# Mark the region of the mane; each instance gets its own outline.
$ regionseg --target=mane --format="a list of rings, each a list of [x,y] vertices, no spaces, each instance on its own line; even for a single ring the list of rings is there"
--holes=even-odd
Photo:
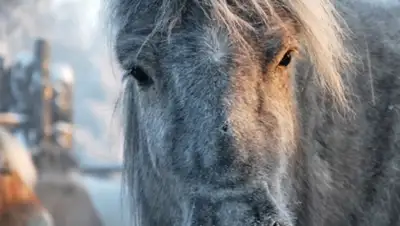
[[[4,157],[10,168],[18,173],[22,180],[28,187],[33,188],[37,181],[37,171],[34,165],[29,151],[19,143],[19,141],[8,132],[4,128],[0,127],[0,153],[1,157]]]
[[[220,26],[225,28],[233,39],[243,47],[250,48],[243,34],[243,29],[257,30],[254,23],[245,19],[241,12],[245,12],[261,19],[256,26],[259,27],[261,22],[264,27],[277,26],[284,26],[285,17],[287,17],[296,24],[300,32],[301,43],[304,48],[305,56],[312,62],[315,67],[316,82],[323,92],[332,97],[334,103],[338,106],[347,109],[349,103],[346,93],[346,88],[343,76],[352,61],[352,55],[345,46],[345,42],[349,33],[346,24],[339,14],[330,0],[318,0],[314,1],[296,0],[250,0],[246,1],[238,0],[233,0],[229,1],[223,0],[155,0],[158,7],[158,13],[150,36],[160,31],[166,31],[170,32],[181,20],[182,16],[189,7],[195,5],[199,7],[214,21]],[[127,26],[128,23],[132,23],[136,10],[144,10],[137,6],[144,3],[140,0],[134,1],[128,0],[111,1],[109,7],[111,9],[110,22],[117,26]],[[282,16],[282,11],[287,12]],[[252,50],[248,48],[248,53]]]

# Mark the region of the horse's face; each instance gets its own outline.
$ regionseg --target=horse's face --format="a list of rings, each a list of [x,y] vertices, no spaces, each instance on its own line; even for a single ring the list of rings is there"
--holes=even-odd
[[[289,19],[285,21],[285,15],[281,15],[282,21],[271,22],[268,26],[256,26],[258,19],[249,20],[254,29],[247,29],[231,31],[220,21],[213,20],[206,16],[207,10],[196,5],[182,11],[182,16],[173,26],[164,26],[163,21],[154,24],[159,6],[143,0],[139,3],[126,0],[120,3],[119,13],[124,14],[116,40],[116,50],[119,61],[127,73],[126,91],[133,95],[125,103],[128,110],[126,136],[128,140],[135,132],[138,137],[136,148],[146,153],[134,168],[144,174],[153,167],[157,171],[161,181],[165,180],[167,186],[180,188],[161,189],[159,196],[168,196],[177,191],[183,192],[175,195],[189,198],[195,207],[200,206],[193,212],[204,217],[214,214],[220,225],[252,225],[256,221],[262,225],[272,219],[281,219],[286,217],[288,187],[284,178],[287,174],[286,165],[295,143],[296,124],[293,83],[294,61],[298,47],[295,27]],[[126,163],[132,161],[134,153],[140,151],[126,145]],[[136,6],[135,13],[130,14],[126,11],[129,3]],[[205,215],[198,214],[203,206],[211,206]],[[152,33],[157,26],[165,28]],[[236,210],[234,216],[228,214]],[[196,222],[208,222],[203,219]],[[248,18],[252,15],[241,15]]]

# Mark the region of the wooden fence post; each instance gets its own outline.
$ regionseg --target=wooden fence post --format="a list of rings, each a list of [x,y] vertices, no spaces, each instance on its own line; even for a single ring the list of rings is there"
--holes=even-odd
[[[36,69],[40,72],[42,83],[42,111],[41,128],[42,138],[44,142],[52,142],[52,125],[53,127],[52,118],[52,108],[53,90],[50,77],[50,73],[49,69],[50,63],[50,45],[46,40],[42,39],[35,40],[35,49],[34,51],[35,55]]]

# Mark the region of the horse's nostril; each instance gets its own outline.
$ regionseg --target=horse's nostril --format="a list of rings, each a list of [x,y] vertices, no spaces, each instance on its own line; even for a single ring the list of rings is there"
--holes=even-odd
[[[224,132],[228,132],[229,127],[228,126],[226,123],[221,127],[221,130]]]
[[[267,225],[270,226],[288,226],[289,224],[284,223],[277,221],[273,221],[269,224]]]

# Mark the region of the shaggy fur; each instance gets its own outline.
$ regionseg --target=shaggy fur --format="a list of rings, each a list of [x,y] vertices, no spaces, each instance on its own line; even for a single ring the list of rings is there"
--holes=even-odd
[[[115,31],[115,51],[121,66],[126,70],[124,94],[125,156],[126,179],[132,196],[133,225],[148,226],[152,225],[213,226],[257,225],[344,226],[399,225],[400,198],[399,171],[399,117],[400,83],[397,66],[400,59],[398,52],[400,5],[387,8],[360,1],[340,0],[333,5],[329,0],[306,1],[302,0],[116,0],[111,3],[112,21]],[[288,52],[298,52],[287,67],[279,64]]]

